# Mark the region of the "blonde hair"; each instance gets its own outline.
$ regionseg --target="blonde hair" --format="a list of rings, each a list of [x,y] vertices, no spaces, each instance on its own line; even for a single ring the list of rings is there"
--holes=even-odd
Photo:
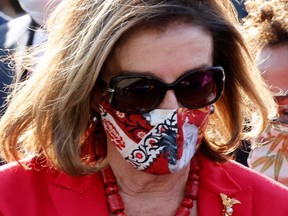
[[[106,62],[125,35],[139,27],[151,26],[156,28],[166,26],[173,21],[178,21],[202,27],[206,31],[210,33],[214,42],[213,64],[224,67],[226,75],[225,89],[221,98],[215,105],[215,113],[211,116],[208,129],[205,135],[205,141],[202,146],[203,151],[212,159],[220,161],[237,147],[239,139],[243,138],[243,126],[244,118],[249,117],[253,111],[258,111],[263,118],[263,128],[268,114],[273,108],[273,99],[270,100],[269,92],[262,83],[261,78],[251,59],[239,32],[236,28],[237,22],[237,16],[229,0],[190,1],[136,0],[64,0],[59,5],[49,21],[47,26],[49,37],[42,55],[30,79],[17,85],[11,96],[8,108],[0,122],[1,146],[0,150],[4,159],[8,161],[19,160],[28,153],[44,155],[52,166],[72,175],[81,175],[97,171],[105,165],[102,159],[92,164],[85,163],[82,158],[80,140],[87,127],[94,87],[99,74],[104,67]]]

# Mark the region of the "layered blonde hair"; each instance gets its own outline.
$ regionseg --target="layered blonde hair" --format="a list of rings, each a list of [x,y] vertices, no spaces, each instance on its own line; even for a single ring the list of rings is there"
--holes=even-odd
[[[210,117],[209,124],[202,147],[203,152],[211,158],[217,161],[221,161],[239,145],[239,140],[244,138],[243,127],[244,119],[250,117],[253,112],[257,112],[262,118],[261,129],[265,126],[268,114],[274,110],[273,101],[252,61],[240,34],[237,29],[237,17],[229,0],[194,0],[188,1],[168,0],[64,0],[52,15],[47,26],[49,37],[41,56],[34,69],[31,78],[22,83],[17,84],[9,99],[9,106],[0,122],[1,149],[2,157],[8,161],[19,160],[29,154],[43,155],[52,166],[72,175],[82,175],[97,171],[105,165],[102,159],[91,164],[84,163],[82,158],[80,140],[86,129],[91,108],[91,100],[98,75],[105,72],[104,68],[108,58],[112,55],[114,50],[128,33],[138,28],[147,26],[160,30],[168,27],[171,22],[175,21],[202,27],[206,31],[211,34],[213,41],[213,65],[218,65],[224,68],[226,76],[225,88],[222,97],[215,105],[215,113]]]

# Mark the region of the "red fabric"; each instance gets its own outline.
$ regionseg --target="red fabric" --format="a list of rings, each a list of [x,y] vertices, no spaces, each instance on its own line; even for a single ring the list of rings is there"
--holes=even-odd
[[[198,207],[198,215],[203,216],[222,216],[221,213],[223,209],[222,201],[220,197],[220,193],[226,194],[230,198],[235,198],[242,203],[233,205],[233,216],[287,216],[288,214],[288,188],[273,180],[269,179],[254,171],[235,162],[228,162],[223,164],[215,163],[208,159],[203,155],[199,153],[199,161],[201,170],[199,180]]]
[[[177,136],[178,150],[178,160],[182,157],[184,145],[183,126],[187,120],[187,118],[189,123],[194,125],[199,129],[197,143],[194,149],[198,149],[204,135],[208,121],[209,118],[210,106],[206,106],[208,107],[197,109],[190,110],[192,109],[182,108],[177,110],[177,117],[178,129],[179,131]]]
[[[109,214],[102,182],[100,175],[96,174],[82,177],[72,177],[58,172],[46,167],[38,167],[32,170],[24,170],[24,168],[15,163],[0,167],[0,216],[78,216],[82,215],[89,216],[108,216]],[[36,162],[33,158],[32,165]]]
[[[38,167],[32,170],[26,170],[15,163],[0,167],[0,216],[16,216],[20,215],[29,216],[68,216],[77,216],[81,215],[90,216],[108,216],[109,214],[102,182],[98,174],[81,177],[72,177],[65,174],[54,171],[46,167]],[[201,154],[198,154],[201,169],[199,183],[198,203],[197,204],[199,216],[221,216],[223,208],[220,193],[225,193],[228,197],[238,199],[242,203],[233,205],[234,212],[232,216],[272,216],[270,215],[284,216],[288,216],[288,189],[280,184],[262,176],[255,172],[247,168],[233,162],[229,162],[224,164],[219,164],[211,161]],[[34,158],[31,163],[35,163]]]
[[[112,108],[108,99],[104,100],[103,100],[101,104],[104,108],[103,112],[106,112],[113,116],[114,119],[117,124],[130,139],[137,143],[142,139],[144,135],[148,133],[152,128],[152,127],[143,115],[139,114],[128,114],[120,112],[113,108]],[[102,118],[102,122],[106,122],[107,126],[109,129],[105,131],[107,131],[112,141],[113,139],[117,140],[118,146],[117,146],[120,150],[125,147],[125,143],[122,141],[122,137],[118,135],[120,134],[119,133],[110,122]]]

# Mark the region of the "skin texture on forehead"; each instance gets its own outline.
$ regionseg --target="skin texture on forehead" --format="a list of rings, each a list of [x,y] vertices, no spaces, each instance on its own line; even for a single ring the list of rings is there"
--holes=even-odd
[[[124,42],[119,45],[116,49],[113,57],[108,65],[108,71],[109,75],[105,74],[105,76],[111,78],[124,71],[138,72],[155,76],[169,83],[174,81],[179,77],[188,71],[212,65],[212,52],[213,44],[211,35],[206,32],[199,27],[188,24],[179,24],[177,25],[169,25],[164,31],[155,31],[147,29],[142,29],[138,31],[135,31],[126,38]]]
[[[168,83],[172,83],[178,78],[189,71],[205,67],[212,66],[213,59],[212,55],[213,51],[213,43],[212,36],[200,27],[189,24],[174,24],[169,25],[163,30],[160,31],[148,28],[144,28],[138,31],[134,31],[126,36],[128,37],[123,39],[114,52],[112,57],[106,66],[105,73],[103,74],[103,78],[108,84],[112,77],[119,75],[127,74],[140,75],[148,75],[156,77]],[[158,108],[167,109],[174,109],[181,106],[177,99],[173,90],[168,90],[162,102]],[[94,97],[92,104],[93,108],[98,110],[99,98]]]

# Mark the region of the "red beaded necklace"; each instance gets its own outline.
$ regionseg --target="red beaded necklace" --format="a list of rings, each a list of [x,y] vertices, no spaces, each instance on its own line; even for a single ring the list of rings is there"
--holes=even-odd
[[[199,175],[200,169],[198,161],[196,157],[194,156],[191,161],[190,170],[188,178],[185,189],[184,197],[179,208],[175,211],[175,216],[189,216],[191,210],[193,206],[193,201],[197,199],[198,191],[199,179]],[[115,177],[111,167],[107,167],[107,168],[102,170],[101,173],[105,189],[107,200],[108,205],[111,213],[117,216],[126,216],[124,204],[121,197],[119,193],[119,188]]]

